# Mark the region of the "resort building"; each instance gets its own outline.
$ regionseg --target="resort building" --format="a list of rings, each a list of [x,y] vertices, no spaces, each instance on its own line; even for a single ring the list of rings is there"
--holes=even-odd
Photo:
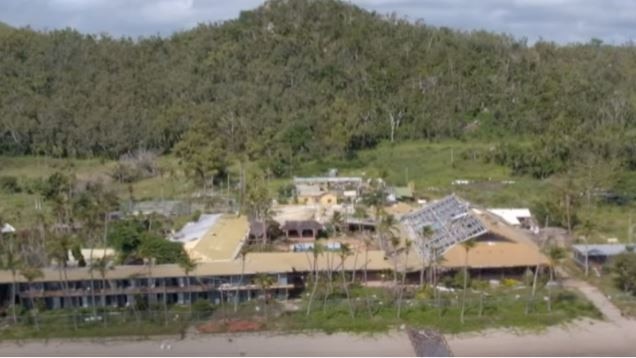
[[[485,275],[519,274],[538,266],[545,266],[549,264],[547,257],[542,253],[527,232],[506,223],[503,219],[484,210],[475,208],[453,194],[405,215],[401,219],[405,235],[414,242],[419,251],[418,257],[408,261],[410,267],[417,268],[421,267],[422,261],[427,262],[441,256],[440,265],[446,269],[455,270],[467,266],[472,270]],[[461,244],[472,239],[475,244],[468,252]]]
[[[408,262],[395,262],[396,254],[390,248],[378,249],[366,245],[361,239],[353,237],[339,237],[348,243],[352,251],[342,265],[336,253],[342,245],[337,239],[327,240],[325,252],[315,258],[311,251],[322,225],[316,220],[285,220],[281,228],[288,238],[288,252],[253,252],[241,254],[250,237],[261,237],[263,230],[243,216],[232,214],[201,215],[196,222],[189,223],[168,239],[182,243],[187,254],[197,262],[196,268],[188,272],[176,264],[115,265],[101,272],[84,267],[70,267],[54,266],[42,269],[43,275],[30,281],[20,274],[12,275],[11,271],[0,271],[0,308],[12,301],[29,306],[34,298],[51,308],[103,306],[127,307],[140,300],[147,303],[163,302],[183,304],[200,299],[215,303],[251,300],[266,292],[273,297],[281,299],[298,296],[306,287],[306,281],[313,271],[344,271],[349,275],[370,284],[390,284],[389,280],[383,283],[389,271],[406,267],[409,273],[418,271],[436,258],[443,257],[440,263],[442,270],[453,271],[463,268],[466,264],[480,276],[515,274],[528,269],[548,264],[548,260],[534,243],[529,232],[508,224],[501,217],[474,207],[455,196],[449,196],[421,207],[414,206],[400,215],[401,239],[414,241],[413,254],[408,256]],[[468,240],[475,240],[475,245],[468,253],[461,244]],[[373,227],[368,219],[359,222],[347,224]],[[262,287],[263,275],[270,277],[272,283]]]

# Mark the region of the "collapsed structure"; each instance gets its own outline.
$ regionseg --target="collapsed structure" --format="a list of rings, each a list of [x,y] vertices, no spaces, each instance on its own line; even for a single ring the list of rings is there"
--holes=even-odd
[[[440,200],[431,203],[418,210],[404,215],[401,219],[406,235],[415,243],[419,250],[420,256],[419,260],[428,262],[442,256],[441,266],[448,269],[456,269],[467,265],[472,270],[501,273],[507,270],[511,272],[548,264],[548,259],[539,249],[526,232],[507,224],[504,220],[486,211],[472,207],[469,203],[462,200],[454,195],[450,195]],[[469,252],[459,244],[473,239],[476,245]]]

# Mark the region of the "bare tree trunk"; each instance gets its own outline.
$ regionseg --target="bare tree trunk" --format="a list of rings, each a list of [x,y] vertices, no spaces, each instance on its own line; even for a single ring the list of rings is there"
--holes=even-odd
[[[570,195],[568,194],[566,194],[566,199],[565,197],[566,203],[566,217],[568,234],[571,234],[572,228],[571,221],[570,202]]]
[[[365,244],[365,258],[364,271],[364,275],[365,285],[368,284],[368,245]]]
[[[74,329],[76,330],[78,329],[77,314],[77,310],[75,306],[72,301],[72,297],[68,297],[71,301],[73,315],[73,319]],[[68,293],[68,278],[66,268],[66,264],[63,265],[64,283],[67,291]]]
[[[532,288],[531,289],[531,295],[530,299],[529,299],[525,309],[525,314],[528,315],[530,310],[530,305],[533,303],[536,291],[536,288],[537,280],[540,268],[540,265],[537,265],[534,272]]]
[[[16,278],[16,273],[14,269],[12,269],[12,274],[11,295],[11,301],[12,315],[12,319],[14,324],[17,324],[17,318],[15,300],[16,293],[17,289]]]
[[[166,278],[164,277],[162,281],[163,281],[163,300],[164,320],[164,325],[168,326],[168,310],[167,299],[167,295]]]
[[[29,286],[31,306],[31,310],[32,316],[34,320],[36,331],[40,331],[39,320],[37,316],[35,304],[35,300],[33,296],[33,291],[32,282],[29,282]]]
[[[104,312],[103,323],[105,327],[106,325],[106,318],[108,314],[107,310],[106,309],[107,305],[106,300],[106,292],[105,294],[106,286],[106,281],[105,277],[102,276],[102,287],[100,293],[102,306],[103,306],[105,310]]]
[[[234,305],[234,313],[238,312],[238,307],[239,287],[243,282],[244,277],[245,265],[245,258],[243,255],[242,259],[241,272],[240,281],[238,285],[236,287]]]
[[[353,319],[355,316],[355,314],[350,295],[349,291],[345,274],[344,265],[344,261],[343,259],[341,271],[343,288],[344,289],[348,304],[351,316]]]
[[[407,251],[405,258],[405,262],[403,271],[401,285],[398,300],[397,314],[397,318],[400,319],[403,296],[404,291],[405,287],[406,272],[406,268],[408,260],[408,253]]]
[[[318,283],[317,280],[317,276],[314,276],[314,280],[312,290],[310,294],[308,305],[307,307],[306,316],[309,316],[311,312],[311,309],[314,297],[317,290]]]
[[[357,269],[358,254],[359,254],[358,250],[356,249],[354,257],[354,264],[353,268],[352,273],[351,283],[354,283],[355,281]]]
[[[466,294],[467,290],[468,278],[468,252],[466,252],[466,260],[464,268],[463,288],[462,297],[462,302],[460,316],[460,321],[463,325],[465,321],[464,319],[465,311]]]
[[[90,271],[89,269],[90,280],[92,307],[93,316],[95,317],[97,316],[96,297],[95,292],[94,277],[94,273],[92,267],[91,267]],[[90,254],[89,253],[90,259],[90,264],[88,265],[92,265],[93,261],[94,245],[94,240],[90,239],[91,243]]]

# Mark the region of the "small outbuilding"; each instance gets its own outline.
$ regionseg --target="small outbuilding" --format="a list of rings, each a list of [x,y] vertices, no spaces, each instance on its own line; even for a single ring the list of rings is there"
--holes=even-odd
[[[573,256],[575,260],[579,265],[584,266],[586,262],[586,256],[589,265],[604,265],[610,261],[614,257],[624,252],[633,251],[636,247],[631,245],[617,244],[594,244],[588,245],[582,244],[572,245]]]
[[[286,234],[287,239],[309,239],[313,240],[317,237],[319,232],[323,230],[323,226],[315,220],[304,220],[302,221],[287,221],[281,226],[281,230]]]

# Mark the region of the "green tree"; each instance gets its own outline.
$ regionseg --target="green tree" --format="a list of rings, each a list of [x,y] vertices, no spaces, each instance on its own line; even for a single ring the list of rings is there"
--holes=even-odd
[[[264,274],[260,274],[256,276],[255,280],[257,284],[260,288],[264,299],[264,309],[265,317],[269,316],[268,315],[268,290],[272,287],[274,283],[274,279],[270,275]]]
[[[408,264],[408,260],[409,254],[411,250],[412,245],[412,241],[406,239],[404,246],[404,262],[402,274],[402,279],[400,287],[400,291],[397,304],[397,318],[400,319],[402,306],[403,297],[406,284],[406,279]]]
[[[33,285],[33,283],[36,279],[44,277],[43,272],[39,268],[31,266],[22,266],[20,270],[20,274],[27,280],[29,286],[29,290],[30,306],[31,306],[30,311],[33,316],[34,322],[35,322],[36,330],[40,330],[39,320],[36,306],[34,297],[35,295],[35,291]]]
[[[10,271],[12,279],[11,283],[10,302],[11,312],[13,323],[16,324],[17,322],[16,306],[15,302],[17,293],[17,275],[19,270],[22,265],[22,260],[17,247],[14,233],[8,233],[0,232],[0,241],[7,243],[2,246],[2,251],[0,252],[2,255],[2,268]],[[3,221],[0,217],[0,229],[3,225]]]
[[[245,268],[245,264],[247,256],[249,252],[248,248],[246,246],[242,246],[240,251],[239,253],[241,260],[241,271],[240,282],[236,287],[234,305],[234,310],[235,314],[238,310],[239,292],[239,286],[243,284]]]
[[[319,281],[318,272],[318,258],[325,252],[325,248],[323,244],[317,241],[316,240],[313,247],[307,254],[308,259],[310,262],[310,266],[312,269],[312,278],[311,276],[312,287],[307,306],[306,316],[309,316],[311,313],[312,304],[318,287],[318,279]],[[311,253],[311,255],[308,254]]]
[[[347,279],[345,273],[345,262],[347,258],[352,255],[352,251],[349,245],[345,243],[342,243],[338,252],[338,255],[340,259],[340,263],[342,284],[343,289],[345,293],[350,312],[351,317],[354,318],[355,316],[355,312],[351,301],[350,292]]]
[[[335,210],[332,215],[332,216],[330,220],[330,224],[333,229],[334,234],[337,235],[342,233],[344,225],[345,225],[344,219],[340,211]]]
[[[108,255],[104,255],[91,261],[91,264],[89,270],[93,272],[96,271],[98,272],[101,279],[100,299],[102,307],[107,307],[106,297],[107,283],[107,275],[109,270],[113,270],[115,268],[111,265],[113,261],[113,257]],[[103,320],[104,326],[106,323],[106,314]]]
[[[186,289],[188,293],[188,306],[191,311],[193,303],[192,300],[192,295],[190,285],[190,274],[197,268],[198,264],[198,260],[192,258],[188,255],[184,253],[177,262],[178,264],[184,272],[185,276],[185,283]]]
[[[596,225],[588,218],[582,222],[580,231],[582,235],[582,239],[584,240],[585,244],[586,253],[584,266],[585,268],[585,276],[589,276],[589,260],[588,249],[589,241],[593,239],[593,237],[596,232]]]
[[[263,245],[267,244],[268,237],[267,222],[270,215],[271,205],[272,203],[266,181],[261,172],[252,172],[246,184],[245,197],[245,211],[256,220],[261,223],[265,229],[263,237]]]
[[[201,128],[195,127],[187,132],[183,139],[179,142],[175,148],[175,153],[184,169],[185,173],[198,184],[202,186],[204,193],[206,192],[216,176],[226,171],[228,161],[227,156],[222,144],[217,135]]]
[[[611,272],[613,273],[616,286],[626,293],[636,294],[636,253],[632,252],[626,252],[616,256],[613,261],[611,268]]]

